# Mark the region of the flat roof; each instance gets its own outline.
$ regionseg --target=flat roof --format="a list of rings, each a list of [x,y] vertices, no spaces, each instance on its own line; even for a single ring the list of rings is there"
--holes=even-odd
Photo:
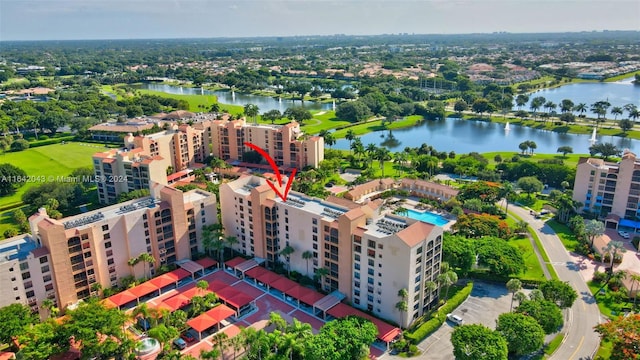
[[[59,221],[65,225],[65,229],[78,228],[82,227],[101,220],[114,218],[126,213],[145,210],[150,208],[154,208],[162,201],[150,197],[146,197],[128,201],[123,203],[116,204],[96,210],[81,214],[64,218]]]
[[[195,189],[184,193],[184,200],[189,203],[190,202],[201,201],[211,196],[212,195],[199,189]]]
[[[39,247],[38,243],[32,239],[30,234],[23,234],[0,242],[0,262],[8,261],[17,259],[20,260],[25,259],[31,252]]]

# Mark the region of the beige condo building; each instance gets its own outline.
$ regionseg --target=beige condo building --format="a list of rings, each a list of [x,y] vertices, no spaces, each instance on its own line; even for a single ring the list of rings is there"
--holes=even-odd
[[[331,198],[326,201],[291,192],[286,202],[282,201],[266,183],[265,178],[246,176],[220,186],[220,202],[223,224],[227,236],[235,236],[239,241],[235,246],[236,250],[248,256],[264,258],[268,267],[273,267],[277,261],[286,264],[288,260],[279,253],[288,245],[295,250],[289,257],[290,270],[312,277],[318,268],[328,269],[328,275],[324,277],[322,285],[325,290],[342,292],[355,307],[370,311],[375,315],[407,325],[437,303],[438,291],[428,291],[425,287],[426,281],[435,281],[440,270],[442,239],[443,228],[411,219],[383,213],[379,201],[372,201],[366,204],[357,204],[344,199]],[[400,289],[406,289],[408,293],[407,301],[408,311],[402,314],[394,306],[400,299],[397,294]],[[309,260],[305,254],[310,254]]]
[[[301,169],[308,166],[317,167],[324,158],[324,138],[317,136],[305,137],[302,132],[298,123],[294,121],[284,125],[251,124],[242,119],[237,120],[217,120],[195,124],[195,126],[203,128],[205,142],[211,145],[211,154],[224,160],[237,160],[242,161],[244,152],[251,150],[243,144],[249,142],[254,144],[265,150],[275,161],[278,166],[296,168]]]
[[[95,293],[94,283],[106,288],[118,286],[122,277],[131,276],[139,278],[153,274],[159,266],[175,264],[181,260],[190,259],[203,250],[201,239],[202,226],[217,223],[216,199],[213,194],[200,190],[185,192],[165,186],[155,186],[152,192],[154,196],[121,203],[83,214],[57,220],[49,217],[43,208],[29,218],[32,233],[42,247],[40,258],[46,254],[54,283],[55,295],[60,307],[64,308]],[[128,265],[129,260],[143,253],[151,254],[156,262],[152,264],[140,264],[133,267]]]

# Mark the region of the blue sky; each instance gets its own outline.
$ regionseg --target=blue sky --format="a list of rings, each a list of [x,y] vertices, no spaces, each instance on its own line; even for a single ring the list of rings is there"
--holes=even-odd
[[[301,0],[291,1],[269,0],[6,0],[0,0],[0,40],[103,39],[272,36],[346,34],[361,35],[392,33],[440,34],[506,31],[511,32],[548,32],[610,30],[640,30],[640,0],[535,0],[401,0],[397,1],[355,0],[330,1],[326,0]]]

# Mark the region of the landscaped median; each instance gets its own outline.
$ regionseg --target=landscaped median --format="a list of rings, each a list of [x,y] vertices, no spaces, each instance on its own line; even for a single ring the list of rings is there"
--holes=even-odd
[[[438,329],[446,320],[446,315],[450,313],[466,300],[471,293],[473,288],[473,282],[468,282],[466,286],[453,295],[448,301],[437,310],[431,314],[431,319],[430,319],[417,327],[412,331],[406,330],[404,334],[405,339],[415,344],[419,343],[429,335]]]

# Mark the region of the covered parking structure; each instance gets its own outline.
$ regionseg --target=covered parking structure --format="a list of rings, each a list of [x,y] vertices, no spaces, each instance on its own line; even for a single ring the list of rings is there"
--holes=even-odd
[[[225,263],[225,269],[232,272],[239,277],[244,278],[246,272],[260,265],[260,259],[250,259],[248,260],[241,257],[237,257],[230,260]]]
[[[218,332],[220,328],[219,324],[231,316],[235,315],[235,311],[223,304],[221,304],[207,311],[188,321],[186,324],[198,333],[198,339],[202,341],[202,333],[214,326],[218,325]]]
[[[177,263],[176,263],[179,267],[187,271],[191,274],[192,279],[194,279],[200,276],[204,276],[204,266],[194,261],[190,260],[184,260]]]
[[[160,294],[173,289],[176,289],[180,280],[181,280],[189,276],[189,272],[183,269],[179,268],[159,276],[155,278],[148,281],[150,283],[154,285],[158,288]]]
[[[138,297],[129,290],[126,290],[114,295],[113,295],[106,299],[108,304],[112,304],[120,310],[124,309],[128,309],[138,304]]]
[[[178,294],[165,300],[161,302],[158,306],[159,309],[166,309],[172,312],[182,308],[190,304],[191,299],[183,294]]]
[[[343,318],[349,316],[357,316],[371,321],[376,327],[378,331],[377,335],[377,339],[385,343],[388,349],[390,342],[394,340],[397,336],[401,334],[401,330],[398,328],[361,311],[343,303],[340,303],[330,308],[327,312],[330,315],[336,318]]]

